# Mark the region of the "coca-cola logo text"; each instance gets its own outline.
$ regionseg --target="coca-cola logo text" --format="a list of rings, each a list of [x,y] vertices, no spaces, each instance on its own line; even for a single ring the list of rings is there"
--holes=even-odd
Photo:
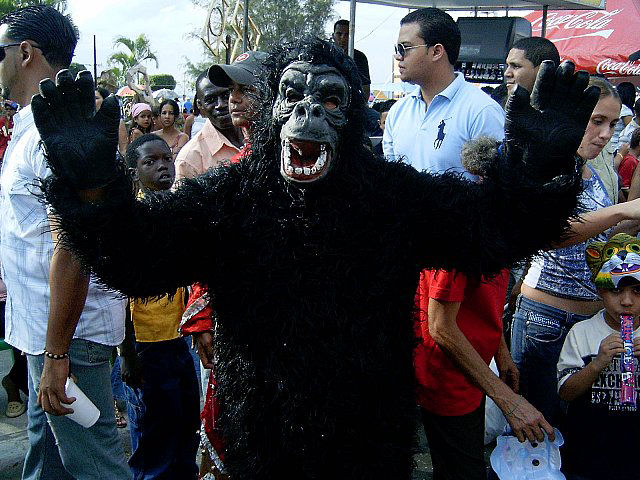
[[[596,73],[607,75],[625,75],[627,76],[640,75],[640,63],[636,62],[616,62],[611,59],[604,59],[597,64]]]
[[[604,28],[612,21],[612,17],[620,13],[625,9],[617,9],[610,11],[587,11],[577,14],[566,14],[558,12],[549,13],[547,17],[547,31],[555,28],[576,29],[598,30]],[[530,22],[533,29],[541,30],[542,16]]]

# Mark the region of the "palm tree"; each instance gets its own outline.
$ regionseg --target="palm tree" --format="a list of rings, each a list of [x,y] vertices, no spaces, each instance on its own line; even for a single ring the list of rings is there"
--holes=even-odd
[[[158,68],[158,61],[156,56],[151,50],[148,38],[144,34],[140,34],[134,41],[126,37],[117,37],[114,41],[114,47],[123,46],[127,48],[129,52],[118,52],[114,53],[109,57],[108,62],[111,65],[118,65],[121,73],[119,81],[124,81],[124,75],[128,69],[139,63],[149,60],[153,60]]]

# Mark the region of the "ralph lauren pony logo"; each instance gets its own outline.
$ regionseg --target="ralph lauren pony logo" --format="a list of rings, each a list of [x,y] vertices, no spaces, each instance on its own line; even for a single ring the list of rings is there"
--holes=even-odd
[[[444,120],[448,120],[450,117],[449,118],[441,120],[440,124],[438,126],[438,131],[437,136],[434,142],[434,149],[439,149],[442,145],[443,142],[446,135],[445,131],[444,130],[446,125]]]

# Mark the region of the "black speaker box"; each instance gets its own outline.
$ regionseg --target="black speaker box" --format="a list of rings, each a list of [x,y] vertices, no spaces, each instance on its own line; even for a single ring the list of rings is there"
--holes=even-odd
[[[532,33],[531,23],[526,18],[512,17],[461,17],[457,21],[461,34],[461,47],[458,62],[466,62],[492,64],[504,64],[506,57],[514,42],[522,38],[531,37]]]

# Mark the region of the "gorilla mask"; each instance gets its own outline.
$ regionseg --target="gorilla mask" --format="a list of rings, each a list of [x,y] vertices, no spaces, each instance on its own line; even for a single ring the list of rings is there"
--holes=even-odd
[[[346,79],[336,68],[322,64],[313,64],[303,61],[295,61],[286,67],[280,78],[277,97],[273,107],[273,117],[277,124],[282,126],[280,133],[280,172],[286,180],[299,183],[309,183],[323,178],[331,168],[336,155],[340,129],[347,123],[347,111],[350,100],[350,88]]]

